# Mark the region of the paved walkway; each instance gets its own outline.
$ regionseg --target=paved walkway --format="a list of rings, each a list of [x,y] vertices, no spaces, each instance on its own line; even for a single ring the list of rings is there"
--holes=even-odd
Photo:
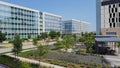
[[[0,53],[11,52],[13,48],[1,48],[0,51]],[[36,47],[32,45],[31,45],[29,46],[23,46],[22,49],[28,49]]]
[[[110,61],[110,63],[113,67],[115,65],[116,66],[120,66],[120,55],[118,56],[105,55],[104,57],[109,63]]]
[[[39,64],[39,61],[31,59],[20,57],[17,58],[22,61],[31,63],[35,64]],[[65,67],[64,67],[56,65],[43,62],[40,62],[40,65],[43,66],[51,67],[56,68],[67,68]],[[15,56],[10,54],[9,52],[8,54],[5,55],[12,57],[16,57]]]

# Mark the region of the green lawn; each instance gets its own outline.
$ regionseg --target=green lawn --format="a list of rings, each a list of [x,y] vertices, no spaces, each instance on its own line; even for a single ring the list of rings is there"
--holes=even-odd
[[[21,52],[19,55],[19,56],[24,57],[32,56],[33,54],[33,50],[29,50],[31,51]]]

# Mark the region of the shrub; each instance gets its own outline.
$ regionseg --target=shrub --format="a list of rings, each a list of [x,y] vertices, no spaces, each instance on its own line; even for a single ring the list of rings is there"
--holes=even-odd
[[[32,68],[30,64],[25,62],[20,62],[19,67],[20,68]]]
[[[13,43],[13,40],[9,40],[8,43]]]

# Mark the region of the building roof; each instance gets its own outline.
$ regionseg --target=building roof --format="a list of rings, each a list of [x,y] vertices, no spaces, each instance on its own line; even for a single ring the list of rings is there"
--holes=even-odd
[[[32,9],[30,8],[17,5],[6,2],[0,1],[0,4],[7,5],[5,6],[10,6],[23,9],[32,11],[39,12],[38,10]]]
[[[120,38],[114,38],[116,37],[112,38],[114,37],[110,38],[96,38],[94,39],[98,42],[120,42]]]
[[[46,12],[43,12],[43,14],[52,15],[50,16],[60,17],[61,19],[62,16],[50,13]]]

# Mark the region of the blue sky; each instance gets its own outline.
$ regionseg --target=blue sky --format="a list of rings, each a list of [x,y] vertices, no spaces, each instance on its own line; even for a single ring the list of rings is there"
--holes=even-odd
[[[90,24],[91,22],[91,29],[89,30],[94,31],[96,30],[96,7],[95,0],[2,0],[0,1],[4,1],[19,5],[35,9],[42,11],[48,12],[60,15],[63,17],[63,20],[72,19],[77,19],[89,22]]]

